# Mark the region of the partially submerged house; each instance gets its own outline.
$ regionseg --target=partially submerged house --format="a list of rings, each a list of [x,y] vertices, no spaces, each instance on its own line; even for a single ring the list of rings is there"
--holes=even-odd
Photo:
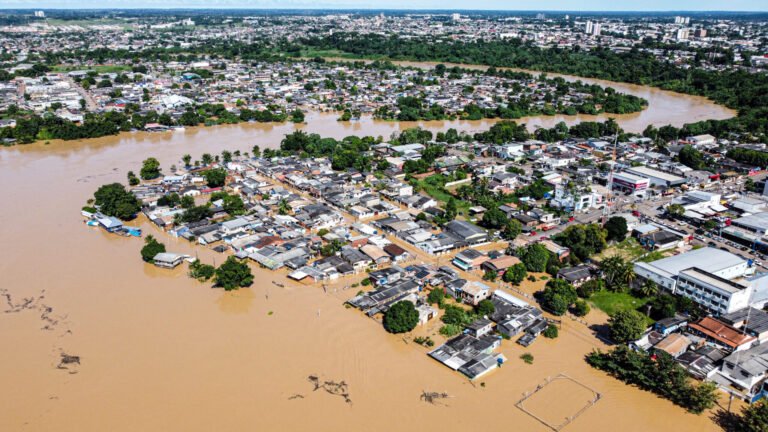
[[[505,359],[502,354],[492,352],[501,345],[501,338],[487,335],[478,338],[467,334],[463,334],[451,339],[430,353],[428,355],[451,369],[460,371],[471,379],[477,379],[503,364]]]

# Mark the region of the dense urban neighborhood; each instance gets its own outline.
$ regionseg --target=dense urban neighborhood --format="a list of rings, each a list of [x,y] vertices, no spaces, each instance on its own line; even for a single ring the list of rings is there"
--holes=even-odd
[[[690,413],[709,416],[726,431],[767,431],[768,425],[768,22],[763,15],[680,14],[676,15],[347,12],[293,14],[222,11],[199,13],[17,11],[0,15],[0,137],[8,152],[54,152],[111,135],[137,146],[147,137],[172,137],[121,159],[130,168],[76,179],[89,188],[89,200],[78,205],[86,228],[120,244],[142,244],[134,260],[147,274],[193,280],[229,295],[252,291],[269,300],[271,289],[305,288],[331,297],[362,326],[370,325],[418,351],[434,367],[483,389],[505,374],[521,374],[566,338],[584,338],[593,348],[585,355],[557,352],[611,380],[655,394]],[[509,402],[549,429],[561,430],[606,396],[564,372]],[[611,88],[612,81],[677,91],[734,111],[729,119],[696,118],[682,124],[647,123],[642,131],[625,130],[622,122],[650,108],[648,99]],[[242,141],[222,141],[215,150],[161,149],[189,130],[218,133],[220,125],[242,123],[289,126],[276,144],[255,133]],[[585,405],[554,421],[528,411],[537,392],[564,380],[588,393]],[[336,124],[358,125],[354,134],[320,134],[304,128],[307,117],[320,115]],[[310,376],[315,387],[351,403],[347,385]],[[366,130],[363,124],[399,124],[389,136]],[[434,404],[450,395],[423,390],[422,400]],[[541,125],[535,121],[556,116],[558,120]],[[101,149],[96,145],[70,158]]]

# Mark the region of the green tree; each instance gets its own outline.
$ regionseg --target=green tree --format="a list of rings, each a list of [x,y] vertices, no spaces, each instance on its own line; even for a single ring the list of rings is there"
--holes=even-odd
[[[223,152],[222,150],[221,158],[222,162],[226,164],[232,161],[232,152],[228,151],[229,150],[224,150]]]
[[[281,215],[286,215],[290,213],[292,209],[286,199],[281,199],[278,204],[278,213]]]
[[[504,212],[497,208],[491,208],[484,213],[480,224],[485,227],[491,229],[499,229],[506,226],[508,219]]]
[[[650,297],[654,296],[659,292],[658,287],[656,283],[650,279],[646,279],[643,283],[638,289],[639,293],[645,297]]]
[[[560,316],[566,313],[569,307],[576,302],[577,298],[576,292],[572,285],[566,281],[561,279],[551,279],[546,285],[544,290],[539,294],[539,300],[544,308],[550,311],[554,314]]]
[[[608,320],[611,338],[618,343],[625,343],[639,339],[642,335],[647,327],[644,315],[634,310],[617,311]]]
[[[295,110],[291,112],[291,120],[295,123],[302,123],[305,121],[305,117],[304,113],[300,110],[299,109],[295,109]]]
[[[207,185],[212,188],[216,188],[224,186],[226,181],[227,173],[225,169],[219,168],[214,168],[216,169],[211,169],[204,172],[203,175],[205,177]]]
[[[517,263],[507,269],[504,274],[502,278],[504,282],[512,283],[518,286],[527,276],[527,270],[525,264],[521,263]]]
[[[605,223],[604,228],[607,232],[607,241],[615,241],[619,242],[625,239],[628,231],[627,227],[627,223],[625,218],[618,216],[613,216]]]
[[[427,296],[427,301],[432,304],[442,305],[445,298],[445,291],[441,288],[433,288]]]
[[[476,313],[481,316],[491,316],[495,311],[495,307],[492,301],[487,299],[484,299],[479,302],[475,308]]]
[[[671,204],[667,206],[665,210],[667,214],[672,215],[670,216],[678,217],[682,216],[685,212],[685,208],[681,205],[677,204]]]
[[[601,265],[603,276],[607,289],[617,292],[627,290],[632,282],[636,277],[634,270],[634,263],[624,260],[621,256],[616,255],[611,257],[604,259]]]
[[[223,208],[228,214],[233,215],[240,215],[245,213],[245,205],[243,201],[239,196],[233,195],[226,195],[223,199]]]
[[[239,261],[233,256],[229,256],[225,262],[216,269],[215,274],[216,285],[222,287],[228,291],[249,286],[252,284],[254,278],[250,268],[247,264]]]
[[[140,171],[140,175],[142,179],[146,180],[150,180],[155,179],[159,177],[161,172],[160,169],[160,162],[155,158],[151,157],[143,161],[142,167]]]
[[[125,220],[131,219],[141,208],[141,203],[134,195],[126,190],[123,185],[116,183],[112,183],[100,187],[94,194],[95,199],[94,203],[103,214]]]
[[[412,302],[408,301],[401,301],[392,305],[384,315],[383,325],[386,330],[391,333],[401,333],[408,332],[414,329],[418,323],[419,314]]]
[[[597,350],[586,356],[587,362],[593,367],[605,371],[611,375],[628,383],[653,392],[672,401],[676,404],[685,407],[688,411],[698,414],[713,407],[718,395],[716,385],[710,382],[694,385],[691,381],[686,370],[670,355],[662,351],[656,351],[653,357],[643,350],[634,350],[625,345],[620,345],[611,351],[606,353]]]
[[[586,299],[590,297],[595,293],[604,290],[604,281],[601,279],[592,279],[583,283],[578,287],[576,289],[578,296]]]
[[[157,204],[159,206],[163,206],[174,207],[178,205],[181,201],[181,197],[177,193],[173,192],[174,193],[167,194],[158,199]]]
[[[189,277],[196,279],[202,282],[210,280],[215,274],[215,267],[208,264],[203,264],[201,261],[197,260],[190,264],[189,269]]]
[[[498,277],[498,273],[494,270],[486,270],[482,278],[487,281],[494,282],[495,282]]]
[[[447,337],[452,337],[457,335],[462,332],[462,327],[458,325],[454,324],[445,324],[439,329],[439,333]]]
[[[446,204],[445,211],[445,221],[451,221],[455,219],[458,213],[457,202],[454,198],[451,197]]]
[[[738,421],[739,430],[743,432],[763,432],[768,431],[768,402],[764,399],[762,400],[742,408],[741,417]]]
[[[574,315],[579,316],[577,317],[582,317],[586,316],[589,312],[590,308],[586,301],[582,300],[577,300],[574,304],[573,311]]]
[[[127,178],[130,186],[135,186],[139,184],[140,182],[139,178],[137,177],[133,171],[129,171],[127,174]]]
[[[543,332],[543,336],[547,338],[553,339],[557,338],[559,334],[559,330],[558,329],[554,324],[550,324]]]
[[[584,225],[571,225],[564,231],[554,237],[558,244],[569,248],[572,254],[581,260],[589,259],[593,255],[601,252],[606,246],[607,231],[595,223]]]
[[[182,160],[184,164],[185,167],[189,167],[192,159],[191,155],[187,154],[185,154],[182,158]]]
[[[516,219],[512,218],[508,218],[506,222],[502,231],[502,236],[507,240],[513,240],[517,237],[522,233],[522,224]]]
[[[701,170],[705,168],[706,164],[704,161],[702,153],[697,150],[690,145],[686,145],[680,150],[679,155],[679,162],[695,170]]]
[[[449,324],[453,324],[462,326],[468,324],[473,321],[474,317],[463,308],[462,307],[450,304],[446,304],[444,308],[444,313],[441,319],[444,323]]]
[[[193,197],[189,195],[185,195],[180,198],[180,203],[181,207],[185,209],[189,209],[195,206],[195,201]]]
[[[167,252],[164,244],[158,242],[152,235],[148,235],[145,239],[145,244],[141,250],[141,254],[142,258],[145,262],[152,263],[154,258],[157,254]]]
[[[337,239],[333,239],[332,241],[322,246],[320,252],[322,256],[327,257],[334,255],[342,249],[343,243]]]
[[[535,272],[545,272],[550,253],[545,246],[539,243],[534,243],[525,248],[518,249],[518,256],[528,271]]]

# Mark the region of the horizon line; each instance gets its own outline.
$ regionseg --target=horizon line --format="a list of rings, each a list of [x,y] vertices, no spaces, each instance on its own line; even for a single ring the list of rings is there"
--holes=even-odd
[[[691,13],[695,14],[706,13],[768,13],[768,9],[764,10],[688,10],[680,9],[658,10],[610,10],[588,9],[579,10],[557,9],[462,9],[408,8],[387,8],[365,7],[350,8],[314,7],[284,7],[280,8],[268,7],[248,7],[204,6],[170,7],[166,8],[158,7],[145,7],[91,8],[86,7],[80,8],[46,7],[21,7],[6,7],[0,6],[0,10],[29,11],[43,10],[62,11],[133,11],[137,10],[170,11],[211,10],[254,11],[363,11],[388,11],[407,12],[411,11],[448,12],[505,12],[509,13],[518,12],[579,13]]]

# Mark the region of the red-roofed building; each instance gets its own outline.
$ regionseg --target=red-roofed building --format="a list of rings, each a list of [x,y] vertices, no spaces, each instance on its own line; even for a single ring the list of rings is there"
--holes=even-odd
[[[705,317],[696,322],[689,324],[688,329],[692,334],[704,337],[709,342],[724,348],[729,351],[737,351],[749,348],[756,338],[745,334],[723,322],[711,317]]]

